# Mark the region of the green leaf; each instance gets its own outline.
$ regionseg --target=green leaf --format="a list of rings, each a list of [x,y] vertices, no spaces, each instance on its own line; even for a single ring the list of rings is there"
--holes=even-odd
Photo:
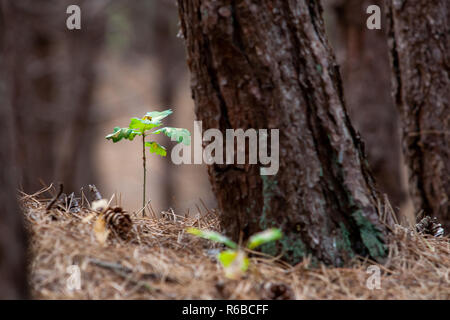
[[[115,127],[113,133],[110,134],[105,137],[106,139],[111,140],[115,143],[123,139],[127,139],[131,141],[133,140],[136,135],[141,135],[141,133],[129,128],[125,128]]]
[[[227,250],[220,252],[217,256],[218,261],[225,267],[227,267],[231,265],[231,264],[235,259],[237,255],[237,251],[235,250]]]
[[[151,142],[147,142],[146,141],[145,146],[149,147],[149,151],[152,153],[156,153],[156,154],[164,157],[167,155],[166,148],[163,146],[157,143],[158,142]]]
[[[229,247],[234,249],[237,248],[237,244],[228,238],[214,231],[208,230],[202,230],[195,228],[188,228],[186,231],[189,233],[202,238],[227,245]]]
[[[179,143],[183,142],[182,143],[186,145],[190,145],[191,140],[191,136],[190,132],[186,129],[182,128],[164,127],[153,132],[151,133],[158,134],[162,133],[164,134],[173,140],[177,141]]]
[[[253,249],[263,244],[280,239],[282,237],[282,233],[280,229],[275,228],[271,228],[261,232],[257,233],[250,237],[247,246],[249,249]]]
[[[130,129],[133,129],[137,130],[142,133],[151,129],[159,126],[162,124],[159,120],[151,119],[146,119],[144,115],[144,118],[140,119],[135,117],[131,119],[129,126]]]
[[[225,250],[217,255],[217,258],[224,268],[225,274],[227,278],[238,280],[248,269],[249,265],[249,259],[245,253],[245,252],[238,250]]]
[[[163,119],[171,114],[172,114],[172,110],[170,109],[160,112],[158,111],[147,112],[145,116],[142,118],[148,119],[149,117],[152,121],[156,121],[160,122]]]

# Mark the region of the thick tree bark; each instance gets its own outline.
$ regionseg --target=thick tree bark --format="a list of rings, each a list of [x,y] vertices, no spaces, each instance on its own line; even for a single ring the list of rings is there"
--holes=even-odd
[[[0,11],[0,187],[0,202],[1,206],[0,215],[0,299],[23,299],[28,297],[27,273],[26,260],[26,235],[22,223],[22,218],[16,198],[17,196],[17,186],[16,182],[17,178],[13,157],[13,146],[14,140],[12,130],[12,109],[5,101],[4,62],[2,58],[3,50],[2,42],[4,29],[1,9]]]
[[[450,204],[449,199],[450,181],[449,112],[450,93],[449,88],[449,72],[450,66],[448,45],[450,36],[449,18],[450,10],[450,3],[446,0],[429,1],[425,0],[393,1],[389,0],[386,2],[392,70],[393,94],[402,121],[403,151],[409,171],[409,189],[417,211],[423,210],[426,215],[436,216],[444,226],[446,233],[450,231]]]
[[[91,143],[93,134],[90,115],[92,103],[92,96],[95,80],[95,61],[101,45],[104,32],[104,1],[69,0],[37,2],[29,0],[1,2],[5,18],[5,53],[7,81],[10,85],[8,96],[13,108],[17,142],[16,150],[18,163],[21,168],[20,186],[27,192],[33,192],[42,187],[40,180],[47,184],[56,180],[63,182],[67,191],[76,190],[83,185],[94,182],[95,176],[92,167],[92,152]],[[68,16],[65,9],[72,4],[78,4],[81,8],[81,30],[68,30],[65,23]]]
[[[400,155],[401,157],[400,135],[397,112],[391,96],[389,54],[385,27],[381,30],[369,30],[366,26],[367,15],[366,8],[370,5],[377,5],[382,7],[382,0],[335,0],[333,7],[336,18],[336,23],[340,34],[342,50],[342,70],[344,90],[350,118],[355,127],[360,133],[365,143],[367,154],[371,169],[380,191],[387,194],[394,209],[400,207],[405,198],[405,187],[402,181]]]
[[[203,129],[218,128],[224,133],[227,128],[280,129],[280,168],[276,176],[260,176],[259,165],[211,165],[209,169],[210,179],[221,210],[222,222],[228,234],[237,239],[241,230],[245,236],[271,226],[283,227],[284,236],[280,243],[289,262],[297,262],[309,253],[325,263],[341,265],[357,254],[381,258],[385,253],[383,242],[384,227],[379,220],[380,201],[374,186],[361,143],[348,118],[343,100],[339,70],[325,35],[320,1],[294,0],[253,1],[249,0],[178,0],[181,25],[187,47],[188,63],[191,73],[191,85],[198,119],[203,121]],[[276,252],[266,246],[265,251]]]

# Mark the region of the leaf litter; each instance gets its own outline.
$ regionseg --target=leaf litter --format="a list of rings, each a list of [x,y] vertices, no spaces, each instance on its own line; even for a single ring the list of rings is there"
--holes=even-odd
[[[277,257],[272,257],[253,251],[249,252],[251,264],[247,273],[237,281],[225,277],[221,266],[212,253],[224,247],[186,233],[187,228],[207,229],[222,233],[217,212],[206,208],[195,215],[178,215],[171,211],[158,214],[149,209],[150,216],[143,217],[138,213],[130,213],[132,224],[128,235],[125,239],[109,228],[100,212],[90,209],[90,205],[82,205],[76,214],[59,206],[46,210],[48,200],[42,198],[43,192],[30,195],[21,194],[21,203],[30,237],[30,282],[33,298],[38,299],[443,299],[450,300],[450,239],[446,236],[437,238],[396,224],[391,233],[387,261],[382,265],[362,257],[356,257],[351,265],[341,268],[317,265],[311,257],[305,257],[302,262],[294,266],[287,265]],[[69,290],[67,284],[70,274],[67,269],[74,265],[80,267],[81,281],[81,290]],[[367,268],[374,265],[380,267],[380,289],[369,289],[367,282],[371,275]]]

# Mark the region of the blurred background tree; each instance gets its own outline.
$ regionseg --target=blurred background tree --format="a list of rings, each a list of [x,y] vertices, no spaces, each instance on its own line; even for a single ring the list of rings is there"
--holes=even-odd
[[[409,191],[413,201],[415,211],[437,217],[448,233],[450,229],[450,202],[449,198],[450,184],[450,151],[449,140],[450,110],[449,106],[450,94],[450,81],[449,72],[450,68],[449,53],[450,27],[449,22],[450,2],[446,0],[414,0],[403,2],[388,0],[386,4],[390,54],[391,59],[393,96],[402,122],[402,132],[403,152],[408,171]]]
[[[13,148],[15,143],[15,139],[13,131],[13,114],[12,109],[6,98],[6,84],[3,77],[0,76],[0,190],[0,202],[2,206],[0,213],[0,299],[23,299],[29,297],[27,278],[27,239],[22,218],[17,201],[17,169],[14,163],[14,157]],[[3,58],[4,48],[3,41],[5,27],[2,12],[2,8],[0,5],[0,75],[4,75],[5,71],[5,61]]]
[[[21,1],[1,1],[5,24],[4,35],[4,43],[5,75],[8,86],[6,91],[7,99],[12,104],[15,127],[16,143],[15,147],[16,159],[21,175],[19,181],[20,187],[26,192],[31,193],[52,182],[59,181],[64,183],[66,190],[71,191],[77,190],[80,186],[96,182],[97,178],[93,168],[92,137],[95,133],[95,124],[91,120],[92,102],[96,76],[96,61],[102,47],[105,27],[105,6],[108,1],[68,0],[36,1],[25,0]],[[82,29],[74,31],[66,29],[66,7],[72,3],[82,6]]]
[[[368,17],[366,10],[369,5],[377,5],[383,8],[383,0],[333,0],[324,2],[327,10],[329,34],[335,48],[343,77],[344,91],[350,117],[355,127],[360,133],[363,139],[371,168],[381,192],[387,194],[393,207],[397,209],[403,205],[406,199],[405,194],[405,184],[402,175],[401,151],[400,146],[400,131],[397,113],[391,94],[389,57],[386,28],[379,30],[369,30],[366,26],[366,21]],[[382,26],[385,26],[384,17],[382,13]]]
[[[170,125],[187,127],[192,131],[194,116],[188,90],[186,67],[183,43],[178,37],[178,16],[175,2],[167,0],[137,0],[132,2],[119,0],[79,1],[52,1],[40,2],[23,0],[19,2],[2,1],[5,22],[4,55],[6,69],[3,76],[8,87],[5,98],[12,104],[17,137],[16,150],[16,165],[20,168],[19,185],[26,192],[31,193],[52,182],[63,181],[66,192],[78,192],[80,188],[90,183],[97,184],[106,195],[116,192],[125,206],[132,210],[140,209],[135,190],[139,179],[139,163],[128,162],[127,155],[129,150],[125,145],[122,152],[118,152],[105,143],[104,138],[110,127],[151,110],[160,110],[170,107],[176,110],[176,117]],[[150,163],[149,195],[156,212],[170,208],[197,211],[200,196],[210,207],[214,205],[204,168],[196,166],[175,166],[171,162],[158,159]],[[66,25],[66,9],[69,4],[78,4],[81,9],[81,30],[67,30]]]

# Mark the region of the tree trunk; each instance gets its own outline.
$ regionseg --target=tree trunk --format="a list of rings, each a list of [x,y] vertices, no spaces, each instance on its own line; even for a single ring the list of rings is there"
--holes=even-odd
[[[394,208],[399,208],[405,199],[405,187],[402,181],[400,162],[401,151],[400,142],[400,135],[396,109],[391,96],[389,56],[389,52],[385,30],[369,30],[366,26],[366,8],[370,5],[377,5],[382,7],[382,0],[347,0],[343,1],[336,1],[333,7],[336,18],[336,22],[340,35],[343,52],[341,59],[343,68],[342,72],[345,96],[351,121],[360,133],[365,143],[367,154],[371,169],[380,191],[387,194],[391,203]]]
[[[423,210],[426,215],[436,216],[444,226],[446,232],[450,231],[450,203],[448,197],[450,186],[450,178],[449,119],[450,115],[449,108],[450,93],[449,88],[449,47],[450,29],[449,25],[450,3],[446,0],[429,1],[425,0],[391,1],[386,2],[392,72],[393,94],[402,121],[403,151],[406,163],[409,170],[409,189],[417,211]]]
[[[12,110],[5,100],[4,64],[2,57],[3,51],[2,43],[4,26],[2,19],[2,13],[0,7],[0,165],[0,201],[1,205],[0,216],[0,299],[23,299],[28,297],[26,257],[26,235],[22,223],[22,216],[16,199],[17,195],[17,187],[16,183],[17,177],[13,157],[13,148],[14,140],[12,130]]]
[[[90,183],[94,183],[95,177],[92,167],[92,132],[91,118],[92,94],[95,81],[95,61],[101,47],[104,30],[104,1],[54,1],[39,2],[28,0],[21,1],[3,1],[2,5],[5,15],[5,53],[7,80],[10,85],[8,96],[13,108],[17,143],[16,151],[18,163],[22,170],[21,186],[25,192],[33,192],[42,187],[40,180],[47,184],[54,181],[63,181],[66,191],[77,190],[80,186]],[[67,7],[71,4],[78,4],[81,8],[81,30],[70,30],[66,29]]]
[[[357,253],[379,259],[385,255],[384,238],[385,227],[379,221],[380,203],[363,150],[362,144],[349,121],[343,100],[339,70],[325,35],[320,2],[304,0],[264,0],[256,4],[249,0],[178,0],[181,25],[187,47],[188,63],[191,73],[191,86],[198,119],[203,121],[203,129],[218,128],[224,133],[226,129],[280,129],[280,168],[275,176],[260,176],[259,165],[209,165],[210,180],[221,211],[222,222],[228,234],[237,239],[241,230],[245,236],[274,225],[283,229],[284,237],[280,242],[287,260],[294,263],[310,254],[327,264],[342,265]],[[265,252],[276,253],[275,248],[266,246]]]
[[[0,173],[0,202],[2,206],[0,213],[0,299],[23,299],[28,297],[27,273],[26,260],[26,236],[23,227],[22,216],[16,199],[17,197],[16,173],[12,158],[12,125],[12,111],[3,102],[0,107],[0,162],[2,166]]]

